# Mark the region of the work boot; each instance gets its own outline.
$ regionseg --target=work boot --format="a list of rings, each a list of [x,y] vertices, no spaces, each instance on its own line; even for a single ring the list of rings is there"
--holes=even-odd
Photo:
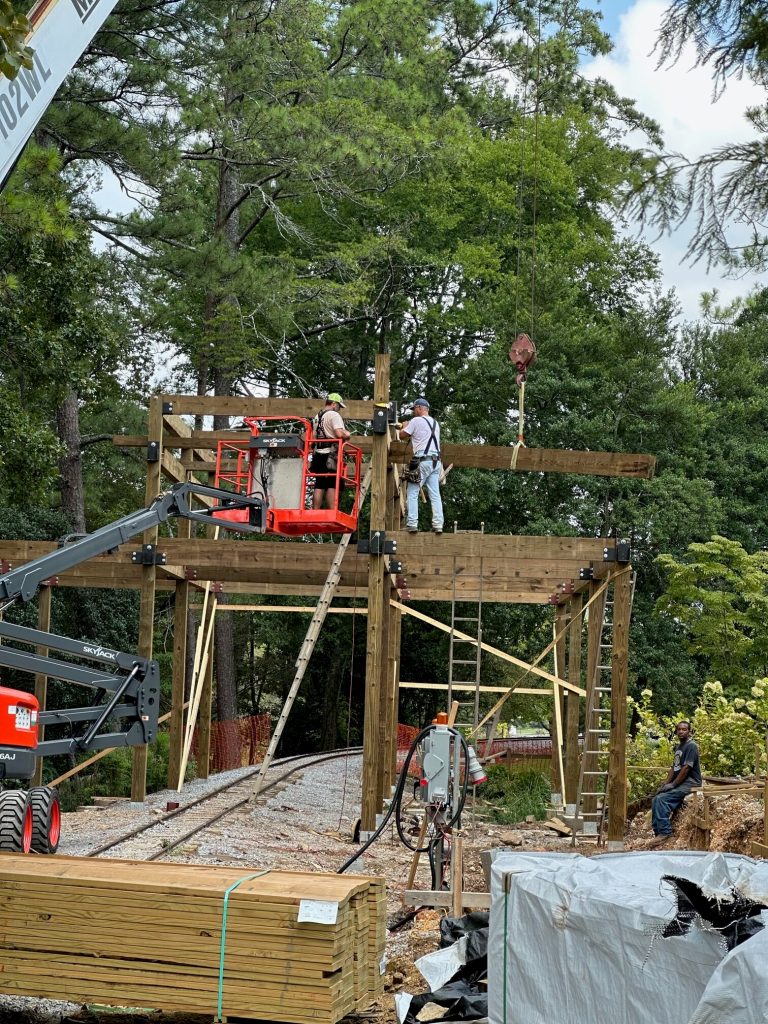
[[[666,842],[672,838],[671,834],[669,835],[660,834],[655,836],[646,846],[645,849],[656,849],[663,846]]]

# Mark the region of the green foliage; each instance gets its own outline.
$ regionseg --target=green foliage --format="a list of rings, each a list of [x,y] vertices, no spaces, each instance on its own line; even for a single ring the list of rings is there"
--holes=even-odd
[[[120,748],[105,756],[92,767],[64,782],[59,789],[63,811],[71,811],[90,802],[93,796],[131,796],[132,752],[130,748]],[[156,792],[166,789],[170,739],[168,731],[160,731],[155,742],[148,747],[147,778],[147,792]],[[191,760],[187,768],[186,781],[193,779],[197,773],[196,764]],[[49,775],[53,771],[52,765],[48,770]]]
[[[709,672],[721,680],[730,692],[744,694],[750,680],[768,673],[768,552],[760,551],[750,555],[740,543],[715,535],[709,542],[690,544],[684,559],[678,560],[671,555],[659,555],[658,562],[668,575],[667,589],[658,602],[659,611],[684,627],[688,634],[688,647],[693,654],[706,660]]]
[[[33,52],[25,43],[26,37],[31,30],[30,24],[25,15],[27,4],[16,0],[0,0],[0,73],[10,79],[15,78],[21,68],[32,68]]]
[[[682,719],[690,720],[694,739],[699,746],[702,772],[718,776],[742,776],[765,770],[766,752],[765,740],[768,721],[768,679],[758,679],[752,688],[750,698],[728,699],[720,682],[706,682],[691,714],[678,711],[675,715],[659,715],[652,707],[653,693],[645,689],[638,700],[629,699],[637,722],[636,735],[630,739],[627,752],[628,778],[631,796],[634,800],[652,793],[665,778],[665,773],[642,770],[649,767],[670,771],[675,744],[674,731],[676,723]]]
[[[487,781],[478,789],[481,799],[497,805],[488,809],[490,819],[500,824],[514,824],[525,821],[527,817],[533,815],[538,820],[543,820],[546,816],[546,807],[550,798],[550,784],[546,775],[534,769],[515,769],[511,771],[505,766],[491,765],[486,767]]]

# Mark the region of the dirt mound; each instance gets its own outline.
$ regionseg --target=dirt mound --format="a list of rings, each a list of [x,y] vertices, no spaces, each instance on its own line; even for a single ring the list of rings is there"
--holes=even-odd
[[[736,853],[750,855],[751,842],[764,842],[763,815],[763,805],[760,799],[749,794],[733,793],[717,797],[710,812],[709,842],[706,834],[696,822],[703,817],[703,798],[697,794],[689,797],[682,808],[673,818],[673,836],[664,847],[668,849],[689,849]],[[653,838],[651,826],[651,811],[635,815],[628,829],[627,844],[629,849],[644,849]]]

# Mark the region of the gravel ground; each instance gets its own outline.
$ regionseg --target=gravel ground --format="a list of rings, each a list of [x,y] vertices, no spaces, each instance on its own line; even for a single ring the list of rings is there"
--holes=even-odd
[[[243,872],[267,868],[308,871],[336,871],[358,847],[352,844],[352,833],[360,812],[359,798],[362,757],[358,754],[302,769],[271,793],[223,818],[202,835],[162,858],[168,862],[243,866]],[[171,799],[186,803],[230,781],[245,777],[252,769],[240,769],[187,784],[181,794],[168,790],[150,795],[142,806],[124,800],[106,807],[89,808],[63,816],[60,855],[80,856],[162,814]],[[386,990],[423,991],[424,983],[413,966],[414,959],[438,945],[439,913],[421,911],[415,926],[405,927],[388,935]],[[471,823],[465,833],[465,890],[482,891],[486,888],[479,860],[480,851],[506,842],[529,849],[569,849],[569,843],[537,824],[524,825],[513,831]],[[412,856],[399,840],[393,827],[388,826],[381,838],[351,867],[353,872],[386,877],[389,915],[402,911],[401,893],[405,888]],[[0,1024],[35,1024],[76,1021],[85,1024],[124,1024],[114,1012],[43,1000],[0,998]],[[123,1020],[161,1024],[198,1024],[211,1018],[140,1012]],[[372,1012],[377,1024],[393,1024],[393,1000],[388,994]],[[427,859],[422,858],[414,887],[430,889]],[[145,840],[143,852],[131,854],[140,860],[159,850],[158,838]],[[268,783],[280,774],[276,764],[268,776]]]

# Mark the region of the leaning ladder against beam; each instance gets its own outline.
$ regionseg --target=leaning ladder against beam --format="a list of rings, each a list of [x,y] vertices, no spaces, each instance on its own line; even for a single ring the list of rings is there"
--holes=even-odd
[[[296,669],[294,678],[270,742],[267,752],[257,775],[252,800],[258,797],[280,741],[286,723],[304,677],[307,667],[338,585],[342,560],[350,542],[352,534],[345,534],[339,544],[298,656],[296,662]],[[372,473],[369,467],[361,484],[359,498],[359,506],[361,507],[369,489]]]
[[[608,772],[608,743],[610,735],[611,713],[613,638],[613,599],[604,601],[603,616],[600,629],[599,642],[593,679],[589,680],[585,716],[584,743],[578,787],[576,807],[576,823],[581,818],[583,822],[583,834],[597,835],[600,842],[607,806]],[[631,576],[630,597],[630,611],[633,602],[636,574]],[[574,828],[574,838],[578,829]]]

